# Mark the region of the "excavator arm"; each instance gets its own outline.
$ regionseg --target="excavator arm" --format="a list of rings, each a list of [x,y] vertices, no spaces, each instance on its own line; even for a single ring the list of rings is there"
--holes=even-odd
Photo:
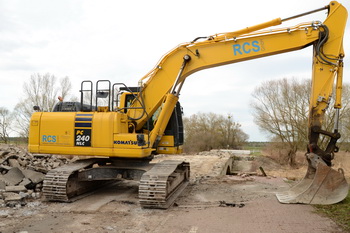
[[[302,49],[314,45],[312,81],[312,91],[310,99],[309,134],[309,150],[319,154],[326,163],[330,165],[331,156],[336,148],[335,144],[340,135],[337,129],[333,132],[325,132],[322,128],[323,118],[331,97],[335,79],[336,83],[335,107],[337,112],[341,107],[341,93],[343,62],[344,53],[343,48],[343,39],[347,17],[347,10],[337,2],[332,2],[327,6],[310,12],[284,19],[279,18],[257,25],[233,32],[218,34],[206,37],[197,38],[191,42],[179,45],[164,56],[156,66],[145,76],[141,80],[140,92],[138,99],[143,101],[134,101],[134,108],[129,110],[127,114],[130,118],[135,119],[136,129],[140,130],[157,109],[162,108],[159,115],[162,119],[157,120],[150,137],[150,146],[157,142],[161,136],[170,116],[186,78],[197,71],[213,67],[255,59]],[[328,10],[328,16],[323,23],[317,22],[300,24],[293,27],[263,31],[263,29],[278,25],[285,21],[322,10]],[[326,150],[322,150],[318,145],[319,134],[328,135],[331,139]]]
[[[343,71],[343,59],[345,55],[343,48],[343,39],[347,13],[345,8],[337,6],[335,3],[330,3],[329,16],[323,24],[322,29],[323,36],[314,47],[314,53],[312,79],[312,90],[310,100],[309,127],[309,143],[308,152],[312,152],[321,156],[325,163],[330,166],[333,158],[333,153],[337,151],[336,143],[340,136],[338,129],[339,112],[341,108],[341,98]],[[335,121],[334,132],[329,132],[322,130],[322,122],[332,94],[334,86],[334,81],[336,81],[335,103],[334,108],[336,112],[336,117]],[[330,139],[327,147],[323,151],[318,145],[318,140],[321,134],[330,137]],[[345,18],[342,20],[338,20],[332,16],[337,14]]]

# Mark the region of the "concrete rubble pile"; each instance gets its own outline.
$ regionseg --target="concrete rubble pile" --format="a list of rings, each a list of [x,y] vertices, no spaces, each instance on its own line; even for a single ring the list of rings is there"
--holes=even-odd
[[[26,205],[27,201],[41,198],[41,191],[45,174],[50,170],[69,162],[69,159],[54,155],[33,155],[20,148],[12,146],[9,146],[0,148],[0,207],[3,206],[13,207]]]

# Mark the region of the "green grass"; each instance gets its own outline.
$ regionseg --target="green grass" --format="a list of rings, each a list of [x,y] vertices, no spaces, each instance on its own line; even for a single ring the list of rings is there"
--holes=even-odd
[[[261,156],[262,154],[260,150],[251,150],[251,155],[256,156]]]
[[[336,204],[330,205],[315,205],[314,207],[316,208],[316,212],[325,214],[325,215],[333,220],[347,232],[350,232],[350,191],[348,195],[343,201],[342,201]]]
[[[251,155],[258,156],[262,155],[261,150],[266,146],[266,142],[248,142],[241,148],[244,150],[249,150],[251,151]]]

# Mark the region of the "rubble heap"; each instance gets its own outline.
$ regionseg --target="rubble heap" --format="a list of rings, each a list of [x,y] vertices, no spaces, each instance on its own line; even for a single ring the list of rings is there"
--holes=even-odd
[[[69,162],[67,158],[55,155],[33,155],[18,147],[12,146],[8,146],[4,147],[0,147],[0,206],[11,206],[25,205],[27,200],[33,199],[37,199],[41,197],[41,191],[45,174],[50,170]]]

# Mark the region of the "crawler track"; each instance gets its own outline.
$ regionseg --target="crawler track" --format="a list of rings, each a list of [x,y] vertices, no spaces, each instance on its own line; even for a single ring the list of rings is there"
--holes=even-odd
[[[139,197],[140,203],[143,208],[151,208],[166,209],[170,207],[174,202],[177,196],[179,196],[189,182],[190,170],[189,163],[181,161],[172,160],[168,160],[155,164],[153,168],[145,173],[143,175],[140,181],[139,188]]]
[[[96,188],[96,182],[90,182],[78,181],[78,171],[91,166],[99,160],[93,159],[88,159],[86,160],[80,160],[73,163],[62,166],[52,170],[48,172],[44,180],[43,185],[43,194],[48,201],[55,201],[70,202],[75,198],[82,194],[90,191]]]
[[[168,160],[156,164],[149,170],[143,174],[139,183],[139,197],[140,203],[143,208],[151,208],[166,209],[170,207],[185,188],[189,182],[190,168],[188,163],[182,161],[172,160]],[[75,200],[82,196],[82,194],[93,191],[112,180],[102,180],[86,181],[79,179],[79,173],[86,169],[90,168],[101,160],[95,159],[88,159],[86,160],[82,160],[54,169],[48,172],[44,180],[43,189],[43,194],[48,201],[53,201],[70,202]]]

